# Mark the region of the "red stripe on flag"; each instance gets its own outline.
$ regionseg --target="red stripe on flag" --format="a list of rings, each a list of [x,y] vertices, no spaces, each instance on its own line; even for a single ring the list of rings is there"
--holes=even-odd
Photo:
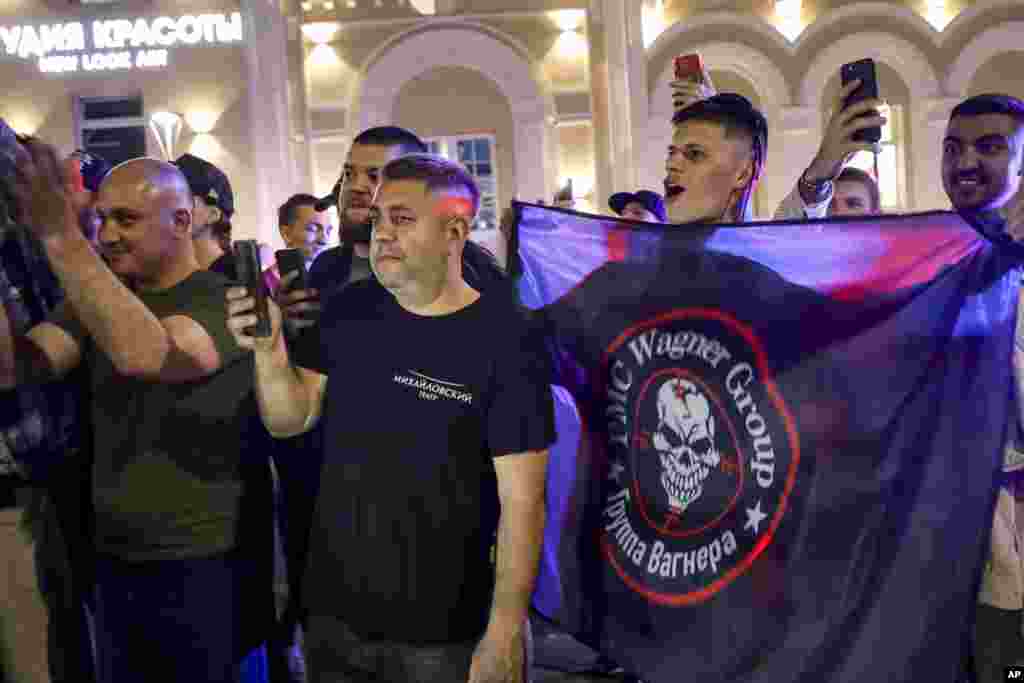
[[[606,234],[606,244],[609,261],[614,262],[623,261],[626,255],[628,243],[628,231],[616,228],[609,228]]]
[[[964,231],[953,233],[947,228],[920,226],[911,234],[904,233],[888,234],[886,241],[886,247],[880,255],[867,264],[867,269],[856,274],[856,280],[836,281],[823,288],[835,300],[855,301],[881,294],[892,293],[929,282],[934,279],[944,270],[960,262],[982,246],[983,240],[975,234]],[[931,246],[922,250],[922,244]]]

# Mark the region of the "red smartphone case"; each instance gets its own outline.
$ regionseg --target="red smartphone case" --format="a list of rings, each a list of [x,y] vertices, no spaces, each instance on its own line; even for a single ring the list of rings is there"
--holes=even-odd
[[[674,69],[676,80],[692,80],[702,82],[704,69],[700,55],[695,53],[676,56],[674,59]]]

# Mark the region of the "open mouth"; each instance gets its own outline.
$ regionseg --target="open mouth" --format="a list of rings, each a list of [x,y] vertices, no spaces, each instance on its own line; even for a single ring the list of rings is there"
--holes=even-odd
[[[976,189],[983,186],[985,184],[980,177],[971,175],[973,176],[960,176],[954,179],[954,188],[968,191]]]
[[[671,200],[677,196],[681,195],[685,192],[685,188],[681,186],[677,185],[670,184],[666,182],[664,186],[665,190],[665,200]]]

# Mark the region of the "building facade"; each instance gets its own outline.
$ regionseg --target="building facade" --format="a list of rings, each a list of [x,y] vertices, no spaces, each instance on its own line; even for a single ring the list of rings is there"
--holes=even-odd
[[[489,139],[493,147],[496,202],[502,206],[513,198],[529,201],[548,198],[570,178],[583,209],[602,211],[611,192],[660,186],[670,132],[672,57],[699,51],[718,89],[744,93],[765,111],[772,131],[766,173],[755,207],[759,216],[769,217],[816,151],[837,90],[840,65],[866,57],[876,59],[882,93],[892,107],[880,158],[857,159],[856,164],[878,170],[887,209],[909,211],[947,207],[938,167],[943,129],[951,107],[966,95],[996,90],[1024,97],[1024,0],[865,2],[842,0],[762,0],[748,3],[713,0],[371,0],[337,1],[310,0],[300,4],[298,18],[304,26],[305,67],[313,176],[320,190],[330,186],[352,134],[370,125],[393,121],[413,128],[432,139]]]
[[[304,104],[289,97],[289,91],[303,93],[301,68],[288,61],[286,23],[275,3],[261,0],[139,0],[128,2],[96,0],[5,0],[0,3],[0,80],[6,93],[0,101],[0,113],[18,132],[36,135],[57,145],[65,154],[82,147],[116,161],[142,154],[158,157],[193,152],[217,164],[230,176],[236,196],[235,236],[269,240],[276,231],[273,218],[282,193],[308,186],[301,146],[288,122],[304,118]],[[170,112],[180,117],[179,133],[165,150],[151,119],[156,112]]]
[[[881,154],[855,162],[878,171],[886,207],[897,212],[947,208],[939,174],[942,132],[951,107],[964,96],[993,90],[1024,96],[1024,0],[907,0],[901,1],[793,0],[275,0],[0,0],[0,81],[7,86],[0,113],[22,132],[38,134],[68,150],[91,144],[100,152],[122,135],[156,157],[164,151],[149,120],[155,112],[172,112],[184,119],[172,153],[191,151],[220,165],[230,176],[237,195],[236,237],[253,237],[278,245],[274,209],[294,191],[327,192],[335,182],[354,134],[371,125],[398,124],[415,130],[437,151],[464,162],[479,180],[486,199],[478,228],[484,238],[510,200],[547,200],[570,179],[580,210],[603,212],[613,191],[660,188],[670,132],[672,57],[699,51],[718,89],[744,93],[764,110],[771,129],[766,175],[754,203],[757,215],[768,218],[816,151],[837,89],[840,65],[866,57],[875,58],[891,121]]]

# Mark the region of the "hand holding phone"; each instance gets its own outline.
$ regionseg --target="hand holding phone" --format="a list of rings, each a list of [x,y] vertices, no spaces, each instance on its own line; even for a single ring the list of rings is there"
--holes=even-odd
[[[827,183],[833,181],[858,152],[876,152],[881,136],[881,128],[886,122],[877,109],[884,104],[877,97],[877,81],[874,76],[874,66],[870,59],[846,65],[841,69],[843,84],[834,101],[833,113],[826,127],[818,152],[801,177],[800,190],[805,202],[817,201],[817,197],[811,197],[810,190],[805,195],[805,187],[827,188]]]
[[[282,311],[286,328],[289,333],[293,334],[304,328],[314,325],[319,317],[321,308],[319,293],[309,288],[304,255],[301,249],[285,249],[276,252],[276,258],[282,281],[276,300]]]
[[[234,243],[234,249],[239,283],[246,288],[246,296],[254,298],[255,306],[253,312],[257,317],[256,325],[248,326],[242,330],[245,334],[255,337],[270,337],[272,333],[270,316],[268,309],[266,292],[263,281],[258,242],[254,240],[239,240]]]
[[[699,53],[691,53],[676,56],[673,61],[675,78],[678,81],[682,81],[687,80],[699,83],[705,82],[706,76],[702,59]]]
[[[275,254],[279,272],[282,279],[291,273],[298,273],[290,282],[288,286],[289,291],[307,288],[307,273],[305,265],[305,257],[303,251],[297,248],[277,250]]]
[[[864,59],[843,65],[840,72],[842,85],[846,86],[854,81],[859,81],[860,85],[846,98],[843,104],[844,110],[860,102],[879,99],[879,91],[875,64],[872,59]],[[854,132],[852,139],[859,142],[879,143],[882,137],[882,131],[880,126],[873,126]],[[865,117],[877,116],[878,112],[874,109],[860,116]]]
[[[697,52],[678,56],[674,58],[674,80],[671,84],[674,110],[678,111],[717,94],[716,90],[704,65],[701,57]]]

